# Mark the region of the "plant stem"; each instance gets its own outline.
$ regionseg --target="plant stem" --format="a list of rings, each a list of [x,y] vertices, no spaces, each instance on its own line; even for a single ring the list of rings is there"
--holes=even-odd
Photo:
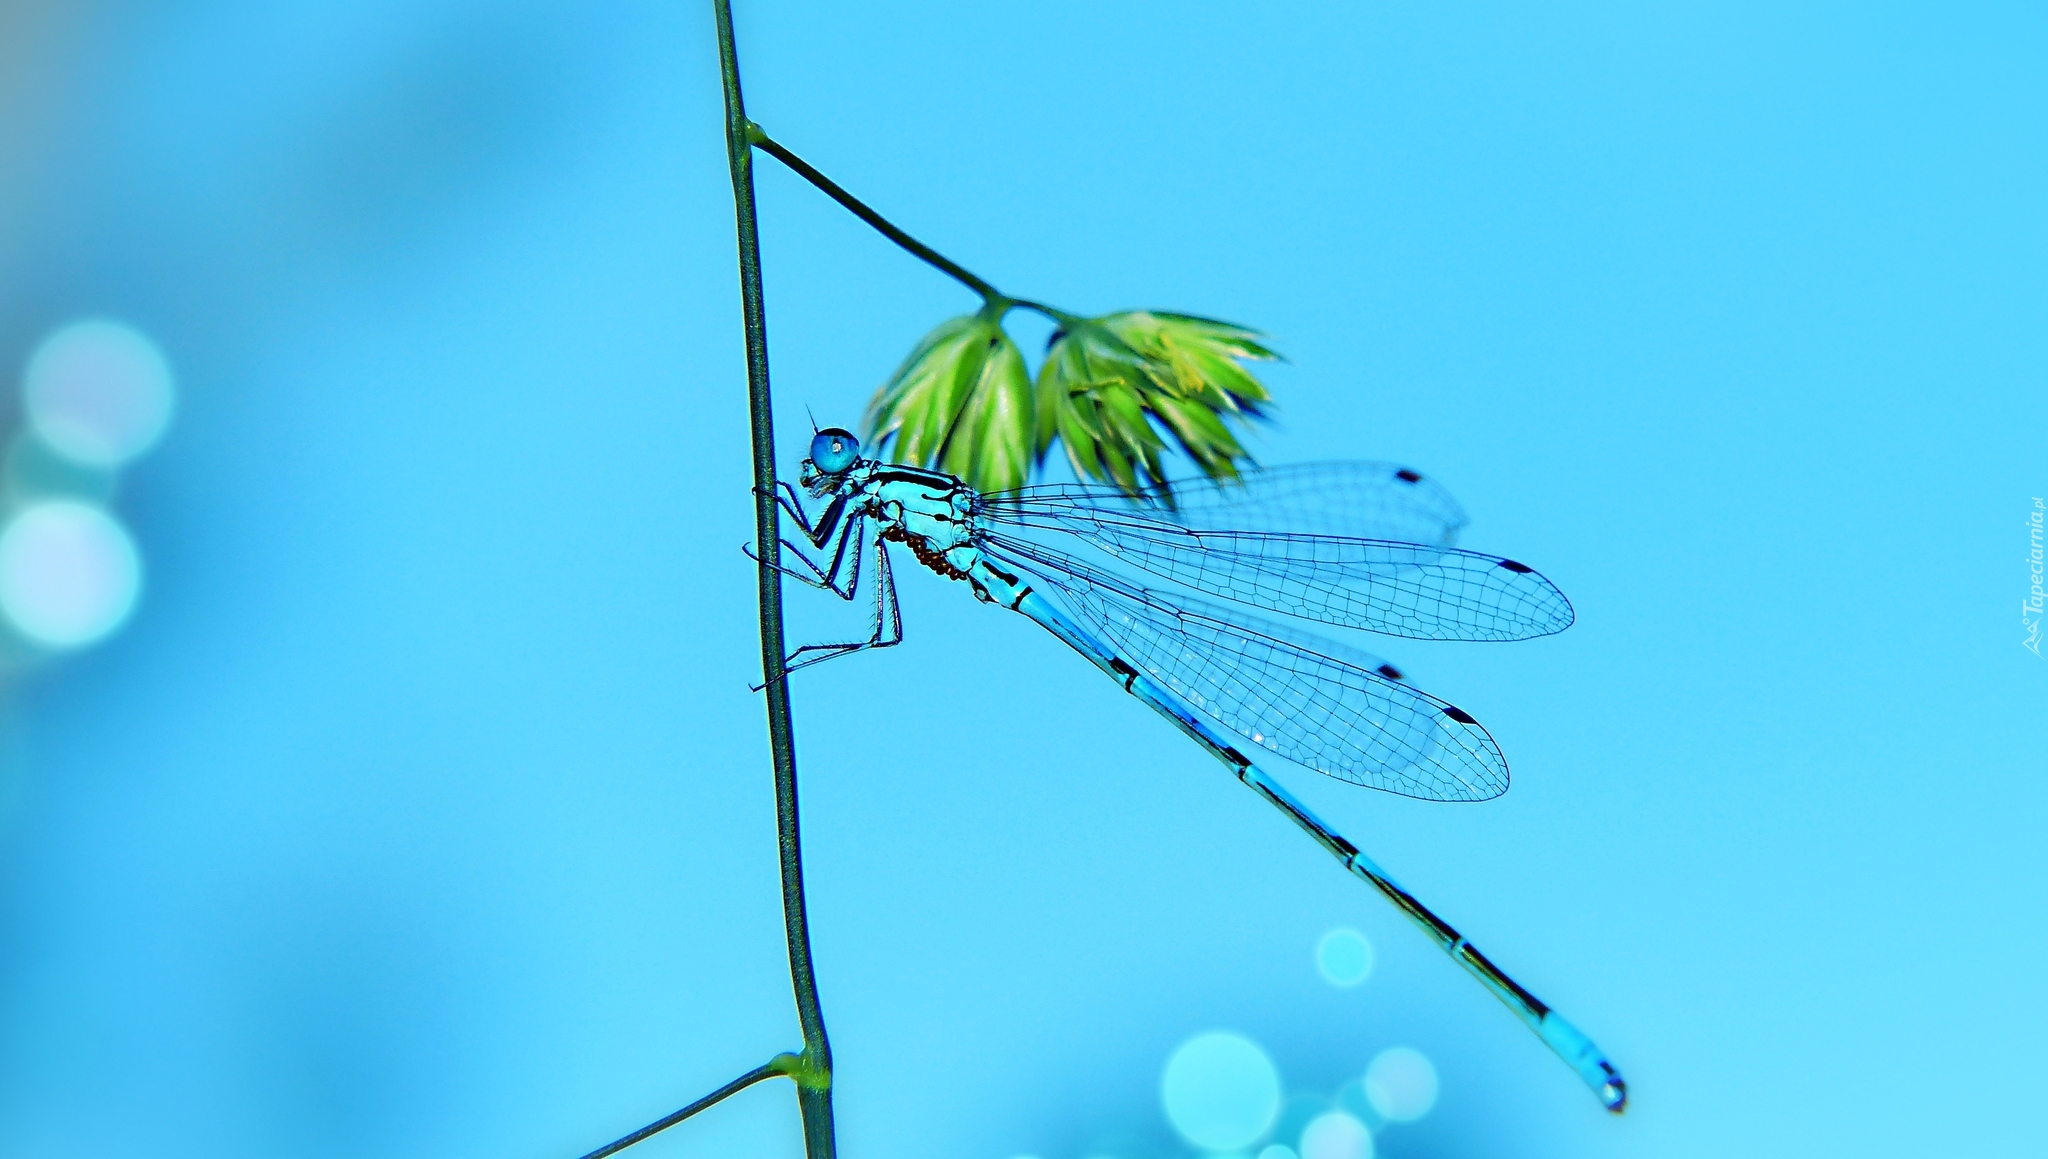
[[[830,1085],[831,1058],[813,971],[804,898],[796,776],[782,618],[779,517],[775,496],[774,445],[765,321],[752,167],[751,125],[745,116],[729,0],[713,0],[721,61],[729,167],[734,189],[748,377],[758,556],[758,610],[769,735],[773,758],[786,938],[796,1005],[804,1040],[803,1069],[797,1085],[808,1159],[834,1159],[835,1147]]]
[[[772,1062],[745,1074],[715,1091],[666,1117],[585,1155],[580,1159],[603,1159],[677,1124],[757,1082],[786,1072]]]
[[[912,237],[792,152],[771,138],[759,126],[749,122],[748,129],[751,142],[778,160],[905,250],[980,294],[990,302],[1010,302],[994,286]]]
[[[1055,308],[1029,299],[1010,299],[1009,304],[1015,307],[1030,310],[1046,317],[1064,328],[1086,320],[1078,316],[1066,313]]]
[[[757,123],[747,122],[750,141],[832,198],[900,247],[983,296],[985,302],[1002,312],[1015,308],[1027,309],[1041,314],[1063,325],[1078,321],[1077,317],[1033,300],[1013,298],[1003,294],[991,284],[913,237],[771,137]]]

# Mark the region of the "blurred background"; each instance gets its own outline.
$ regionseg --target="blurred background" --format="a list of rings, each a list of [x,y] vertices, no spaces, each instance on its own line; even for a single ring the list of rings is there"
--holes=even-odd
[[[1386,643],[1377,650],[1488,724],[1514,765],[1514,791],[1485,806],[1426,805],[1302,776],[1292,786],[1619,1062],[1635,1099],[1616,1120],[1501,1007],[1271,810],[1038,628],[906,566],[903,647],[810,670],[794,680],[817,960],[836,1057],[844,1155],[1124,1159],[1289,1147],[1312,1159],[1455,1156],[2018,1155],[2042,1151],[2046,663],[2022,646],[2033,505],[2048,491],[2043,12],[2031,4],[1579,6],[739,4],[736,19],[751,112],[781,140],[934,246],[1007,289],[1084,312],[1148,306],[1221,316],[1276,335],[1278,416],[1253,447],[1265,462],[1392,458],[1433,474],[1471,509],[1468,546],[1533,562],[1573,596],[1580,622],[1565,635],[1512,646]],[[730,197],[708,6],[427,0],[350,3],[0,2],[0,770],[0,1154],[571,1157],[667,1112],[798,1042],[783,953],[753,611],[745,405]],[[918,335],[974,302],[765,160],[759,170],[770,329],[785,469],[820,423],[849,423]],[[793,1099],[768,1083],[648,1144],[644,1155],[798,1155]],[[793,592],[799,639],[861,630],[860,610]]]

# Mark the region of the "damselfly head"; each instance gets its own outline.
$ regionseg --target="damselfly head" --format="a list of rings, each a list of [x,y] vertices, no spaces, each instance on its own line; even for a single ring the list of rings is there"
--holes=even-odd
[[[815,433],[810,450],[810,461],[822,475],[835,476],[843,474],[859,461],[860,443],[852,433],[840,428],[826,428]]]

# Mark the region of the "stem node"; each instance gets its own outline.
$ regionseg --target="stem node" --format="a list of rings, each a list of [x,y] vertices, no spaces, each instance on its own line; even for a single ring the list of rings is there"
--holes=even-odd
[[[829,1091],[832,1083],[829,1062],[821,1066],[810,1048],[806,1047],[801,1053],[784,1052],[775,1056],[768,1065],[775,1072],[789,1077],[803,1090],[817,1092]]]

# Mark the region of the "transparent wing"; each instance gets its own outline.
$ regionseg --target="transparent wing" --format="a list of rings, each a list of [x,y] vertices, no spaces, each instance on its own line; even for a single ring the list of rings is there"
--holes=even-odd
[[[1207,594],[1324,623],[1417,639],[1499,641],[1526,639],[1562,631],[1574,621],[1570,602],[1546,577],[1515,561],[1447,547],[1319,535],[1200,530],[1129,510],[1089,508],[1066,499],[1025,498],[977,505],[986,541],[1012,547],[1023,541],[996,528],[1059,532],[1083,540],[1128,565]]]
[[[1069,610],[1129,662],[1198,711],[1253,745],[1335,778],[1406,796],[1433,801],[1477,801],[1499,796],[1510,784],[1505,759],[1489,734],[1469,714],[1400,681],[1398,671],[1376,658],[1202,601],[1173,599],[1108,575],[1054,550],[1029,545],[1002,554],[1006,562],[1031,573],[1061,598]]]
[[[1465,511],[1445,489],[1418,472],[1398,464],[1373,462],[1337,462],[1292,465],[1246,470],[1237,480],[1182,480],[1162,489],[1135,500],[1117,487],[1100,485],[1052,485],[1028,487],[987,496],[994,505],[1026,504],[1044,509],[1060,505],[1089,510],[1121,510],[1197,529],[1305,533],[1449,546],[1467,521]]]

